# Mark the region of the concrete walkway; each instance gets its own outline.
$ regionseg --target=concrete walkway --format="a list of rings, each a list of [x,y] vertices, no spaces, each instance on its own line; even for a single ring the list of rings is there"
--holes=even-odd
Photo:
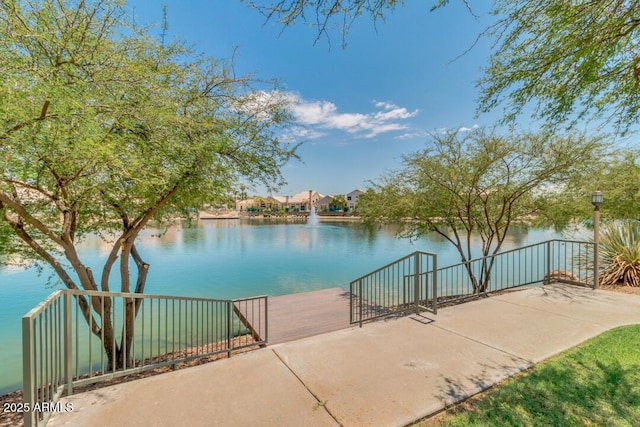
[[[378,322],[269,347],[216,362],[72,396],[64,400],[73,404],[73,412],[53,414],[49,426],[403,426],[474,394],[517,372],[614,327],[640,322],[640,296],[561,285],[551,285],[501,295],[439,310],[439,315],[424,314]]]

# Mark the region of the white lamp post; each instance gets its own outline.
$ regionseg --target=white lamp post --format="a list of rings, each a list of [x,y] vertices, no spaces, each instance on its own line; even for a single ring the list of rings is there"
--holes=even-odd
[[[594,287],[598,288],[599,282],[599,242],[600,234],[599,230],[600,214],[600,206],[603,202],[603,194],[599,189],[593,193],[592,198],[592,203],[594,206]]]

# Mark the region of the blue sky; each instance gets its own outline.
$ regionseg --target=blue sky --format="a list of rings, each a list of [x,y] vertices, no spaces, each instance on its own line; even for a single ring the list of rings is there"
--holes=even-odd
[[[476,85],[489,54],[489,42],[484,40],[463,56],[453,61],[471,47],[479,33],[492,21],[486,10],[475,8],[473,17],[460,1],[453,1],[447,6],[433,12],[428,11],[435,0],[409,1],[374,26],[366,16],[357,21],[349,32],[346,49],[341,46],[341,35],[336,31],[331,34],[331,45],[324,38],[315,43],[317,31],[301,22],[284,30],[276,22],[266,22],[260,13],[239,0],[129,0],[129,7],[133,7],[139,24],[162,21],[162,3],[168,6],[169,37],[183,39],[204,55],[222,58],[230,57],[235,47],[235,62],[238,73],[253,72],[258,78],[278,79],[284,91],[295,101],[294,116],[304,130],[296,133],[304,143],[298,151],[302,161],[291,161],[282,171],[289,184],[275,194],[290,195],[310,189],[326,194],[345,194],[357,188],[366,189],[369,180],[376,180],[387,171],[399,169],[402,155],[414,152],[424,147],[428,132],[493,125],[498,113],[475,118],[476,101],[479,93]],[[262,193],[258,187],[253,193]]]

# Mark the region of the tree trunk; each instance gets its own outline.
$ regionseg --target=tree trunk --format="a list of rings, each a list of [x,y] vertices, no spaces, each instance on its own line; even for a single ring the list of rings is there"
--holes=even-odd
[[[123,317],[123,326],[120,335],[120,339],[116,340],[113,329],[113,323],[118,316],[114,312],[113,319],[109,310],[108,318],[104,322],[108,322],[110,333],[109,340],[105,334],[103,346],[107,355],[109,363],[109,370],[119,370],[132,368],[135,364],[134,344],[135,334],[135,323],[140,307],[143,302],[143,298],[124,298]],[[144,293],[148,273],[149,265],[142,260],[134,244],[132,244],[127,252],[135,261],[137,268],[137,279],[134,294],[140,294]],[[124,270],[128,275],[128,269]],[[126,292],[129,289],[122,289]],[[112,303],[108,304],[111,308]]]

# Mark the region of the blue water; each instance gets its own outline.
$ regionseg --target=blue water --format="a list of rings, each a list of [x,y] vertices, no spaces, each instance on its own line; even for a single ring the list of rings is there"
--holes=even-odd
[[[437,252],[439,267],[459,262],[459,257],[452,245],[442,238],[434,235],[426,237],[412,243],[405,239],[396,239],[394,227],[372,230],[354,222],[322,222],[316,226],[253,220],[214,220],[199,222],[193,228],[175,227],[158,237],[159,230],[146,230],[141,236],[138,248],[144,260],[151,265],[146,288],[146,294],[193,296],[225,299],[261,295],[273,296],[336,287],[347,289],[351,280],[417,250]],[[34,269],[13,269],[0,269],[0,390],[0,394],[20,388],[22,375],[21,360],[21,317],[60,286],[48,280],[52,272],[46,271],[39,275]],[[94,274],[99,277],[102,263],[111,249],[98,238],[90,238],[81,245],[81,256],[94,270]],[[505,248],[527,245],[555,237],[551,231],[513,229]],[[119,290],[114,284],[111,290]]]

